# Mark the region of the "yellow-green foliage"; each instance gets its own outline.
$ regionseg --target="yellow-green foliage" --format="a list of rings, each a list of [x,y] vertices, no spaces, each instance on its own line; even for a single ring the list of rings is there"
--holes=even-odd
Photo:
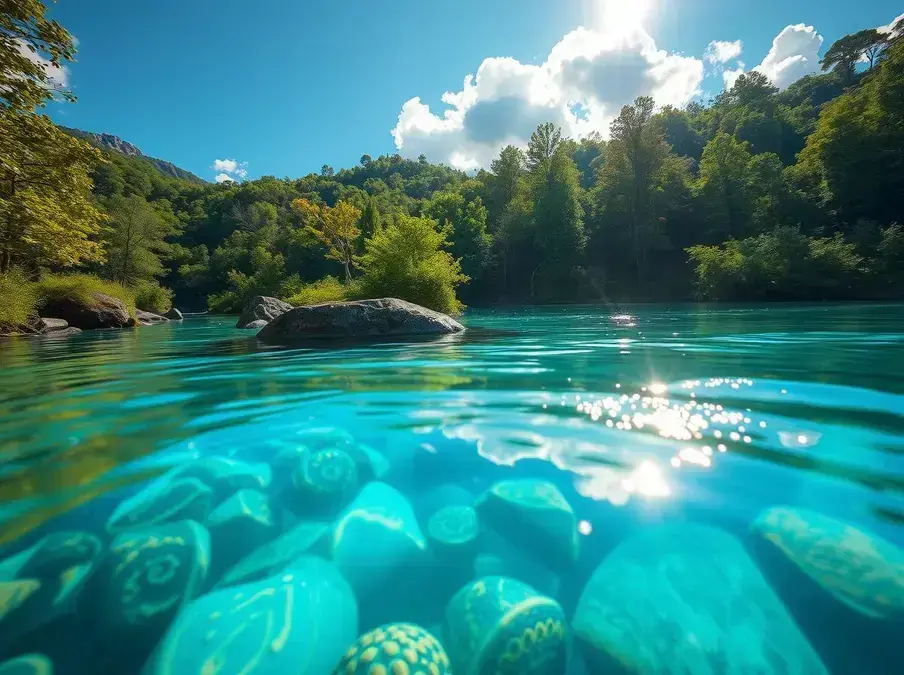
[[[120,299],[126,306],[131,316],[135,314],[135,293],[132,289],[124,287],[115,282],[103,280],[89,274],[70,274],[68,275],[45,275],[35,284],[39,302],[39,306],[56,299],[74,299],[89,306],[94,303],[94,293],[102,293]]]
[[[167,312],[172,306],[173,292],[169,289],[162,286],[156,281],[141,281],[133,286],[136,307],[145,311],[161,314]]]
[[[297,306],[318,304],[327,302],[344,301],[358,297],[359,289],[357,283],[344,284],[331,275],[310,284],[306,284],[296,293],[287,299],[287,303]]]
[[[38,298],[34,285],[29,282],[22,273],[15,269],[6,274],[0,274],[0,330],[8,330],[25,323],[29,315],[35,312]]]

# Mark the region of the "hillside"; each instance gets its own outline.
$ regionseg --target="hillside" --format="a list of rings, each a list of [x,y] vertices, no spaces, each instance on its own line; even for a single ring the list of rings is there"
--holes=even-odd
[[[129,157],[138,158],[148,163],[165,175],[174,178],[199,182],[207,182],[198,176],[167,161],[144,155],[138,147],[111,134],[90,132],[66,127],[59,127],[73,136],[87,140],[101,149],[118,153]]]

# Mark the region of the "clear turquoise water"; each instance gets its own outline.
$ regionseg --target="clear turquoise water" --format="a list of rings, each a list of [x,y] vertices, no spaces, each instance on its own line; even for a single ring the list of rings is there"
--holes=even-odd
[[[423,531],[431,515],[443,505],[471,503],[500,481],[529,478],[553,483],[569,503],[579,527],[580,555],[567,570],[557,567],[525,521],[512,522],[509,533],[496,517],[497,540],[478,552],[485,564],[447,575],[435,550],[413,564],[422,574],[387,575],[378,596],[363,597],[356,581],[357,635],[388,621],[411,621],[427,628],[452,652],[442,626],[453,585],[473,581],[485,569],[524,581],[556,601],[571,622],[592,571],[631,538],[691,523],[717,528],[736,537],[830,673],[904,673],[902,606],[904,589],[904,305],[807,305],[735,308],[650,306],[609,308],[558,308],[467,312],[467,333],[434,341],[321,349],[265,348],[227,317],[206,317],[133,331],[86,333],[70,340],[26,339],[0,342],[0,554],[10,556],[63,529],[93,532],[106,548],[111,538],[103,524],[124,498],[135,495],[154,477],[212,455],[265,463],[287,448],[364,445],[388,459],[386,482],[408,500]],[[838,571],[830,585],[794,564],[803,554],[749,529],[764,509],[781,505],[817,512],[868,534],[858,551],[818,547],[799,528],[796,541]],[[77,660],[53,641],[43,626],[0,647],[5,658],[27,649],[51,654],[58,672],[132,672],[140,659],[101,667],[95,652],[112,648],[98,637]],[[599,666],[578,639],[561,668],[518,672],[618,672],[613,664]],[[798,672],[781,656],[759,670],[697,664],[675,672]],[[281,512],[290,469],[277,468],[265,491],[273,513]],[[104,569],[100,565],[67,616],[81,617]],[[703,639],[702,629],[687,618],[666,642]],[[884,539],[883,566],[869,568],[870,544]],[[145,652],[164,636],[170,622],[148,631]],[[639,631],[657,645],[665,644],[650,627]],[[267,670],[267,664],[249,672],[320,672],[310,670]],[[0,612],[0,628],[16,614]],[[888,607],[881,617],[866,610]]]

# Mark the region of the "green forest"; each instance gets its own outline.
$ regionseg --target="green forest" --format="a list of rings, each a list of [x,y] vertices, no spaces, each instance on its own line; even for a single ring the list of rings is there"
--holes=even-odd
[[[471,174],[401,155],[362,156],[357,166],[294,178],[265,177],[241,183],[212,184],[165,174],[148,159],[99,150],[57,128],[40,110],[50,97],[73,99],[71,93],[52,89],[44,71],[0,40],[0,289],[9,323],[41,299],[22,300],[16,315],[10,295],[26,298],[23,288],[50,275],[78,272],[123,287],[141,309],[164,311],[172,301],[185,308],[237,313],[250,295],[271,295],[298,305],[344,298],[395,296],[452,313],[467,305],[699,300],[740,301],[885,299],[904,297],[904,40],[869,29],[838,39],[825,53],[822,73],[807,76],[781,92],[757,71],[745,74],[710,103],[659,109],[645,96],[622,108],[607,135],[569,140],[552,124],[539,125],[525,150],[506,146],[488,169]],[[60,64],[74,57],[73,41],[63,27],[47,19],[41,0],[5,4],[0,29]]]

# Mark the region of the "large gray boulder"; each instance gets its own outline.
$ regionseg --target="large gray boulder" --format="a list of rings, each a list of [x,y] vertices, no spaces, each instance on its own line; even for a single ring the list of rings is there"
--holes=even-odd
[[[182,313],[176,307],[171,307],[163,316],[168,319],[172,321],[180,321],[184,318]]]
[[[124,303],[117,298],[101,293],[94,293],[87,303],[78,298],[69,297],[52,299],[45,303],[41,310],[42,314],[61,319],[67,322],[69,326],[84,329],[111,328],[121,328],[134,324]]]
[[[162,323],[166,323],[170,321],[166,317],[139,309],[136,309],[136,318],[139,324],[147,326]]]
[[[450,334],[464,330],[462,325],[447,315],[396,298],[383,298],[349,302],[334,302],[295,308],[274,319],[258,333],[258,338],[266,342],[277,343],[306,338],[377,338],[385,336],[409,336]]]
[[[276,298],[264,296],[254,296],[249,300],[240,316],[236,325],[237,328],[248,328],[251,323],[259,320],[263,320],[269,322],[292,309],[291,305]]]

